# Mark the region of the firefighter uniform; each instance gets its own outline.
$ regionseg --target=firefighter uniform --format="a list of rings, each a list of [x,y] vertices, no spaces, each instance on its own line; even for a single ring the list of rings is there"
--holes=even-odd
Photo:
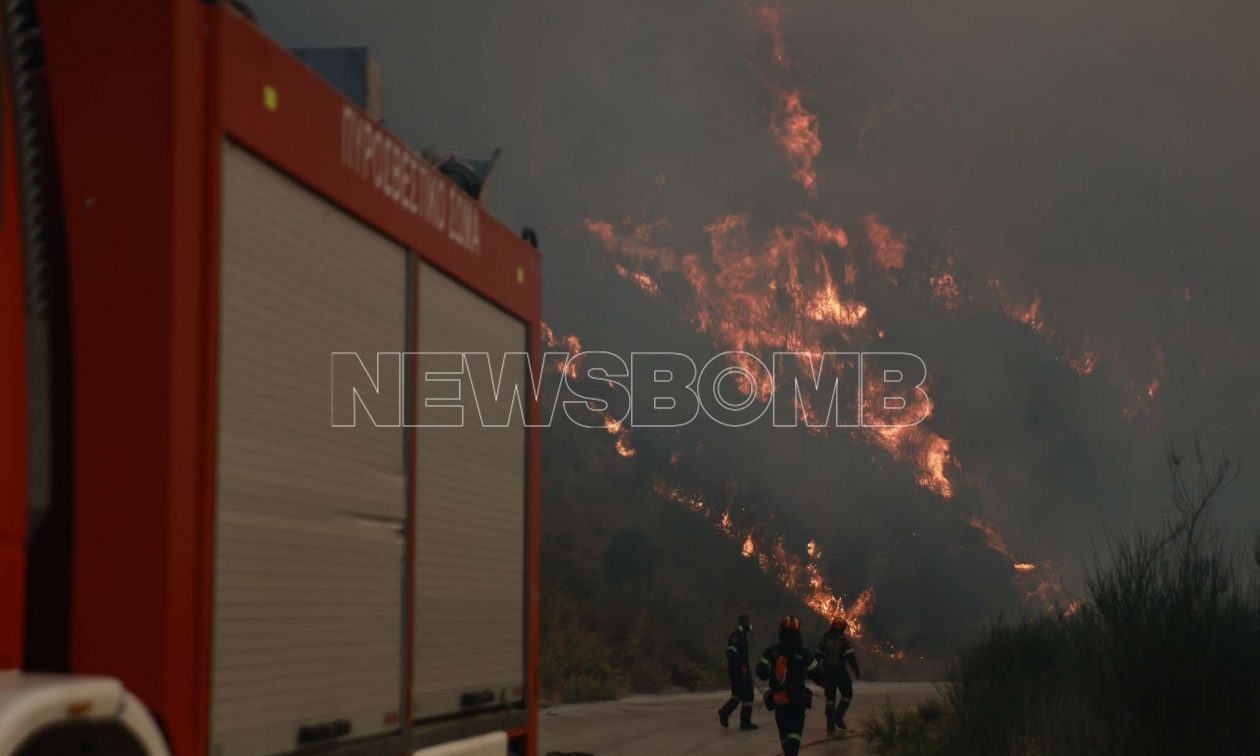
[[[781,642],[766,649],[758,663],[756,670],[758,677],[768,682],[770,689],[766,696],[766,707],[773,710],[784,756],[795,756],[799,753],[807,709],[811,707],[812,695],[805,682],[816,672],[819,663],[815,657],[804,648],[799,639],[799,628],[794,639],[781,632]]]
[[[729,635],[725,652],[727,663],[731,696],[719,711],[719,722],[724,727],[728,726],[730,716],[736,707],[740,707],[740,730],[758,729],[751,721],[754,696],[754,686],[750,670],[748,642],[748,626],[741,616],[741,624]]]
[[[853,698],[853,684],[848,672],[850,665],[856,677],[860,678],[860,672],[853,648],[845,634],[846,625],[838,626],[834,625],[823,636],[819,643],[817,658],[821,666],[819,678],[824,690],[826,700],[825,711],[828,733],[833,732],[837,726],[845,729],[844,716]],[[840,698],[837,704],[837,692]]]

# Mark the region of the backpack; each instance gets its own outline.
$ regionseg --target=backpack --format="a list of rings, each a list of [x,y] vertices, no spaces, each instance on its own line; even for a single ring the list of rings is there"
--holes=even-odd
[[[824,652],[822,661],[824,668],[830,671],[845,670],[845,652],[847,644],[844,641],[843,636],[838,635],[824,643]]]
[[[778,706],[784,706],[794,703],[800,703],[809,708],[808,692],[806,688],[804,670],[801,664],[793,657],[777,649],[770,661],[769,689],[765,696],[766,709],[772,711]]]

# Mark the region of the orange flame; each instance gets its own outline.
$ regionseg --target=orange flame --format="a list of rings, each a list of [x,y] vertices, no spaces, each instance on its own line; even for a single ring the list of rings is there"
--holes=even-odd
[[[916,392],[910,400],[909,410],[915,415],[922,416],[925,420],[916,425],[892,425],[896,418],[874,402],[863,401],[863,423],[883,423],[889,426],[863,428],[866,437],[895,459],[909,462],[914,466],[917,483],[944,499],[951,499],[954,495],[954,487],[947,474],[947,468],[961,466],[951,453],[951,442],[926,426],[926,419],[931,417],[934,409],[930,397]],[[875,376],[869,374],[866,379],[869,396],[880,396]]]
[[[1007,546],[1003,538],[995,527],[978,516],[972,516],[968,523],[985,537],[988,547],[992,550],[1004,556],[1013,564],[1017,562]]]
[[[577,355],[583,350],[578,336],[570,334],[559,338],[552,329],[544,321],[540,326],[543,343],[548,348],[556,348],[561,347],[565,348],[571,358]],[[566,372],[571,379],[577,379],[577,365],[575,360],[571,359],[559,361],[555,365],[557,372]]]
[[[776,536],[765,550],[759,549],[756,538],[751,531],[737,529],[728,508],[719,517],[700,497],[658,479],[653,484],[653,491],[662,498],[682,505],[714,522],[715,528],[732,542],[739,543],[742,557],[756,559],[762,570],[775,578],[779,584],[799,597],[804,605],[821,617],[828,619],[843,617],[849,622],[851,636],[856,639],[863,637],[864,629],[861,620],[874,609],[875,589],[869,586],[849,605],[822,574],[820,564],[822,549],[812,540],[807,543],[805,556],[794,554],[786,548],[782,536]]]
[[[945,499],[951,499],[954,495],[954,488],[945,470],[951,466],[958,467],[958,462],[951,456],[951,445],[949,440],[928,429],[922,423],[914,426],[879,427],[864,429],[869,437],[895,459],[912,462],[916,470],[916,483]]]
[[[866,305],[844,293],[832,274],[828,255],[848,250],[848,237],[842,228],[804,213],[796,226],[773,228],[759,247],[752,242],[746,213],[721,216],[703,228],[709,240],[709,255],[680,255],[655,240],[657,234],[670,226],[664,219],[641,225],[624,224],[621,233],[605,221],[585,220],[586,229],[609,251],[637,264],[651,266],[661,275],[681,276],[694,295],[685,309],[699,333],[710,335],[722,348],[764,355],[778,350],[821,355],[837,336],[846,340],[867,332],[870,313]],[[959,464],[951,453],[951,442],[922,424],[911,427],[869,429],[861,435],[895,457],[913,464],[917,483],[945,499],[952,498],[955,490],[946,470]],[[904,242],[871,216],[885,263],[894,269],[904,263]],[[797,411],[809,426],[820,422],[806,399],[801,399]],[[758,386],[758,399],[768,402],[775,387],[767,381]],[[757,366],[746,357],[736,363],[758,376]],[[928,418],[934,409],[927,400],[921,415]],[[809,433],[822,434],[826,429],[812,426]]]
[[[1071,367],[1078,375],[1085,376],[1091,375],[1097,367],[1098,356],[1096,350],[1086,347],[1082,351],[1079,355],[1069,357],[1068,362]]]
[[[889,227],[881,223],[874,214],[869,214],[864,217],[868,241],[871,247],[875,262],[881,267],[888,271],[903,268],[908,247],[904,238],[895,236]]]
[[[619,276],[634,283],[642,290],[650,296],[655,297],[659,296],[660,292],[659,287],[651,276],[642,271],[628,269],[624,266],[618,263],[613,267]]]
[[[810,111],[803,105],[801,91],[793,90],[778,92],[778,110],[772,119],[770,133],[784,151],[793,167],[793,177],[812,197],[816,192],[817,176],[813,164],[822,149],[818,116]]]
[[[1051,609],[1064,603],[1067,597],[1060,578],[1059,567],[1049,562],[1035,563],[1018,561],[1011,552],[1001,535],[994,526],[976,515],[969,519],[970,525],[984,535],[988,548],[1004,556],[1010,563],[1015,574],[1016,582],[1024,591],[1024,602],[1042,609]],[[1031,577],[1035,571],[1039,577]]]
[[[932,288],[933,298],[943,307],[947,310],[956,310],[960,304],[961,293],[953,271],[953,259],[947,257],[944,271],[937,275],[929,276],[929,282]]]
[[[622,422],[611,417],[612,416],[604,415],[604,424],[605,428],[609,434],[616,436],[614,447],[618,455],[625,458],[633,457],[637,453],[629,441],[629,431],[623,426]]]
[[[615,442],[614,447],[619,456],[625,457],[627,458],[635,456],[636,450],[631,446],[629,444],[625,437],[620,437]]]

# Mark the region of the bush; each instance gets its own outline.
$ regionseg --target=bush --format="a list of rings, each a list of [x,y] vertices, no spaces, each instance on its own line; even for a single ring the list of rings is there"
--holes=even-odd
[[[878,746],[880,752],[892,756],[926,756],[939,753],[942,746],[941,739],[946,711],[944,705],[936,698],[921,703],[914,711],[900,711],[887,700],[878,712],[862,720],[863,733],[868,743]]]
[[[962,651],[952,673],[949,694],[952,715],[944,752],[963,754],[1250,754],[1260,752],[1260,607],[1255,578],[1232,554],[1210,517],[1210,505],[1233,478],[1228,458],[1209,464],[1196,446],[1198,469],[1188,477],[1176,452],[1169,453],[1175,510],[1171,519],[1153,532],[1111,533],[1104,541],[1108,559],[1097,558],[1086,582],[1087,596],[1076,611],[994,625],[979,644]]]
[[[539,666],[540,684],[544,699],[569,703],[615,699],[624,692],[624,684],[615,668],[609,651],[598,635],[582,621],[579,608],[571,601],[547,596],[553,613],[548,615],[542,629],[548,641],[541,646]]]

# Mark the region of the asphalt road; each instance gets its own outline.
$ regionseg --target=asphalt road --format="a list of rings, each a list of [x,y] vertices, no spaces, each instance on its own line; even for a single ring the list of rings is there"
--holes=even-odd
[[[676,754],[721,754],[725,756],[772,756],[780,752],[773,716],[758,706],[752,720],[761,727],[757,732],[738,732],[738,714],[732,718],[732,728],[724,730],[718,725],[716,711],[727,696],[720,692],[633,696],[616,701],[556,706],[540,712],[541,752],[579,752],[596,756]],[[851,736],[826,741],[821,695],[815,696],[816,707],[808,711],[803,741],[803,753],[812,756],[827,754],[869,754],[866,742],[858,733],[862,719],[876,711],[889,699],[897,707],[909,707],[935,694],[933,682],[860,682],[855,683],[854,701],[846,718]]]

